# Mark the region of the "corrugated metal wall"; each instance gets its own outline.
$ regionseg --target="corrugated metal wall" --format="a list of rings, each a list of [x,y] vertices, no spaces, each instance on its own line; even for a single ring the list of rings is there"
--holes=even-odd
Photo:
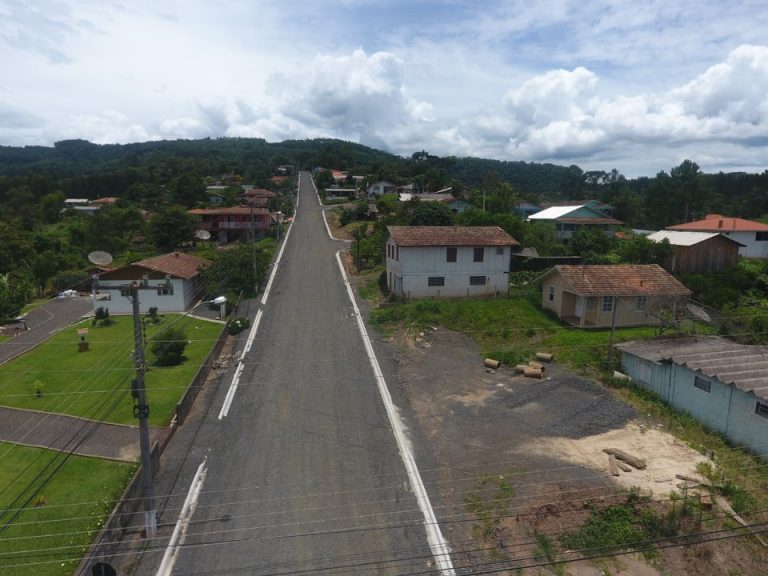
[[[698,375],[711,384],[709,392],[695,386],[696,373],[686,367],[671,363],[659,363],[644,359],[622,351],[622,369],[637,384],[653,391],[663,400],[678,410],[688,413],[700,422],[715,431],[724,435],[734,444],[747,447],[768,461],[768,419],[756,413],[757,398],[753,394],[723,383],[716,379]]]

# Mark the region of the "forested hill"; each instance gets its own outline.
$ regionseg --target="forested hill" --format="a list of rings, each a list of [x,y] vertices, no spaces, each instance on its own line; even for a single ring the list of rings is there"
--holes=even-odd
[[[23,147],[0,146],[0,176],[12,177],[29,176],[45,177],[57,181],[57,186],[67,194],[93,198],[102,195],[122,196],[130,186],[139,182],[169,184],[160,180],[181,177],[181,172],[213,176],[228,173],[240,174],[245,181],[258,183],[268,177],[279,164],[291,164],[302,170],[322,166],[398,181],[419,177],[424,185],[436,188],[449,184],[453,178],[471,186],[479,186],[489,172],[495,172],[514,187],[530,195],[545,195],[562,191],[573,183],[573,169],[555,165],[473,158],[437,157],[421,151],[406,159],[359,144],[333,139],[294,140],[272,143],[256,138],[223,138],[216,139],[160,141],[129,144],[97,145],[84,140],[70,140],[58,142],[52,147],[33,146]]]
[[[474,158],[440,157],[421,151],[405,158],[359,144],[333,139],[292,140],[275,143],[256,138],[222,138],[216,139],[160,141],[142,143],[97,145],[83,140],[61,141],[50,147],[0,147],[0,201],[7,202],[11,190],[23,190],[25,197],[35,201],[52,192],[60,192],[66,197],[90,198],[116,196],[138,204],[152,206],[162,193],[171,192],[170,199],[180,204],[189,204],[206,177],[215,179],[227,174],[237,174],[243,182],[263,186],[279,165],[290,164],[301,170],[319,166],[344,170],[376,180],[383,179],[402,184],[414,182],[424,191],[435,191],[447,186],[490,197],[498,192],[507,198],[498,208],[515,198],[540,202],[597,198],[616,207],[614,215],[632,227],[658,228],[695,218],[709,211],[753,219],[768,213],[768,171],[758,174],[736,173],[703,174],[695,163],[688,160],[653,177],[627,179],[615,170],[584,171],[576,165],[571,166]]]

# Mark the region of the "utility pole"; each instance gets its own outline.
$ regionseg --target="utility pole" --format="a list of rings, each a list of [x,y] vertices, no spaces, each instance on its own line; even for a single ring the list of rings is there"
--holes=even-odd
[[[134,357],[136,376],[132,388],[132,395],[134,399],[134,417],[139,419],[141,461],[145,524],[145,533],[147,538],[155,538],[157,531],[157,523],[154,499],[154,492],[149,427],[148,423],[149,407],[147,402],[144,375],[146,369],[143,345],[142,329],[139,306],[139,283],[134,283],[125,289],[132,302],[135,346]]]
[[[618,299],[616,295],[612,296],[613,300],[613,304],[611,326],[610,340],[609,344],[608,355],[608,369],[611,370],[613,369],[613,362],[614,344],[616,324],[616,310],[618,303]]]
[[[250,224],[251,246],[252,266],[254,282],[257,276],[256,255],[256,237],[254,215],[254,209],[253,200],[250,203]]]

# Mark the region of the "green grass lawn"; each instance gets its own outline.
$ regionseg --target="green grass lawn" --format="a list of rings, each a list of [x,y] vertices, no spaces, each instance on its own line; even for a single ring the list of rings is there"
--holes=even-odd
[[[128,392],[134,375],[133,360],[133,324],[130,316],[116,316],[114,325],[106,327],[92,327],[88,322],[69,327],[31,351],[0,367],[0,405],[54,412],[115,423],[133,424],[132,400]],[[218,337],[222,328],[222,324],[186,317],[176,325],[183,328],[190,342],[185,351],[186,361],[175,367],[153,367],[151,354],[147,353],[147,360],[150,367],[146,374],[147,393],[150,406],[150,425],[159,426],[168,425],[177,401],[194,376]],[[168,314],[160,324],[147,326],[146,333],[147,340],[177,320],[179,315]],[[77,328],[89,327],[90,351],[78,352]],[[115,391],[122,392],[122,398],[116,408],[110,408],[116,397]]]
[[[48,465],[63,461],[62,454],[42,449],[0,443],[0,507],[3,515],[0,521],[0,573],[17,576],[34,575],[70,575],[107,517],[135,469],[135,465],[93,458],[73,456],[66,460],[48,485],[43,487],[26,507],[15,501],[22,487],[34,482],[37,474]],[[22,512],[11,521],[12,510],[22,508]]]
[[[535,352],[542,351],[553,353],[558,361],[582,371],[596,369],[607,360],[608,345],[610,341],[610,329],[588,330],[566,327],[542,310],[529,293],[504,299],[456,299],[436,300],[428,299],[378,308],[372,312],[372,321],[385,332],[400,324],[417,329],[441,325],[449,329],[467,334],[479,344],[484,354],[510,364],[531,359]],[[616,329],[616,342],[652,336],[657,332],[652,326]]]

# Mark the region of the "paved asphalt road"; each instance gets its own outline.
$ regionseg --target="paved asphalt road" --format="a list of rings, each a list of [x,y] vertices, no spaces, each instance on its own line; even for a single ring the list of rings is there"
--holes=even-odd
[[[432,560],[420,511],[411,490],[355,321],[334,253],[344,245],[328,238],[308,173],[303,173],[300,207],[258,331],[229,414],[221,421],[217,420],[232,375],[224,377],[188,452],[183,454],[183,469],[173,484],[161,481],[159,490],[177,495],[167,502],[159,498],[161,547],[154,553],[144,553],[135,572],[154,575],[190,484],[191,474],[206,457],[206,475],[199,500],[172,574],[430,574]]]

